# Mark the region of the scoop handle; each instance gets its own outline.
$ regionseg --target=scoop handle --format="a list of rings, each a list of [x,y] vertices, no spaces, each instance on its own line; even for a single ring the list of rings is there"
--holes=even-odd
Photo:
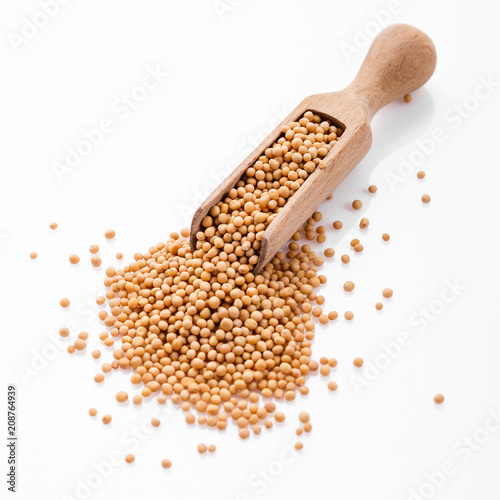
[[[402,24],[395,24],[386,28],[375,38],[353,83],[348,87],[366,107],[369,121],[377,111],[393,100],[400,99],[425,84],[433,73],[436,65],[436,51],[433,43],[427,35],[413,26]]]

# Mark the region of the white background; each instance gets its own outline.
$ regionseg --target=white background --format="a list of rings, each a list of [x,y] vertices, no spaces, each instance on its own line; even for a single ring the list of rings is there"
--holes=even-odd
[[[499,87],[479,88],[483,101],[472,97],[485,80],[500,82],[498,4],[485,0],[475,2],[422,0],[335,2],[329,1],[223,0],[224,12],[213,1],[70,0],[40,28],[26,28],[26,20],[43,19],[38,1],[2,2],[0,19],[2,75],[0,85],[2,182],[0,195],[2,348],[2,401],[9,383],[16,383],[18,394],[18,499],[109,498],[235,499],[409,499],[413,488],[422,498],[495,500],[499,498],[500,432],[483,430],[491,411],[499,413],[498,312],[499,294]],[[318,330],[312,353],[339,359],[330,378],[340,384],[337,393],[328,392],[323,376],[309,378],[310,394],[283,405],[287,422],[242,443],[232,424],[225,433],[187,427],[181,410],[166,403],[162,425],[152,433],[148,422],[158,407],[155,401],[137,407],[119,407],[113,397],[118,389],[134,393],[127,374],[115,373],[99,387],[92,380],[102,361],[112,356],[105,347],[101,361],[92,360],[89,352],[100,345],[97,335],[103,328],[93,312],[106,266],[119,266],[114,253],[124,251],[125,261],[188,224],[191,212],[229,169],[243,159],[291,109],[309,94],[342,89],[353,79],[370,42],[381,23],[411,23],[432,36],[439,56],[436,72],[425,88],[414,93],[412,103],[395,102],[379,113],[372,122],[374,139],[370,153],[322,207],[329,245],[337,254],[321,271],[330,279],[323,289],[327,310],[338,310],[339,320]],[[114,127],[78,166],[58,177],[53,167],[105,118]],[[86,352],[71,356],[65,350],[70,338],[56,345],[59,327],[69,325],[92,336]],[[302,439],[305,448],[295,457],[285,450],[296,441],[297,413],[309,410],[314,431]],[[105,479],[96,473],[95,465],[132,451],[136,456],[134,465],[118,462]],[[393,343],[402,331],[412,339],[384,369],[384,344]],[[339,262],[351,239],[360,236],[366,250],[345,267]],[[152,67],[169,73],[151,91],[134,90]],[[416,157],[428,176],[418,182],[415,169],[402,176],[397,172],[402,160]],[[426,141],[439,128],[446,138],[423,157],[415,140]],[[104,266],[99,271],[90,267],[88,246],[99,243]],[[133,91],[144,99],[129,111],[116,101]],[[380,313],[373,309],[385,286],[396,292]],[[195,448],[201,441],[218,445],[214,456],[199,456]],[[355,293],[345,297],[341,284],[349,279],[356,283]],[[135,441],[130,435],[143,423],[148,436]],[[361,234],[357,224],[362,216],[370,218],[370,229]],[[437,472],[447,460],[453,470],[445,479]],[[110,243],[102,235],[107,228],[115,228],[117,238]],[[447,399],[440,408],[433,403],[433,396],[441,391]],[[351,360],[360,355],[367,363],[356,372]],[[446,292],[447,281],[461,285],[458,294]],[[349,207],[356,197],[365,204],[359,213]],[[82,256],[77,268],[67,261],[72,252]],[[58,306],[63,295],[73,302],[67,311]],[[330,224],[342,219],[345,229],[335,233]],[[107,428],[99,420],[107,412],[114,416]],[[356,314],[352,323],[342,319],[346,309]],[[172,459],[171,470],[160,468],[162,458]],[[100,417],[92,420],[86,411],[94,405]],[[427,207],[419,199],[424,192],[433,198]],[[376,196],[366,193],[370,183],[379,186]],[[440,487],[430,485],[425,474],[433,474]],[[430,307],[436,312],[426,320],[420,315]],[[354,386],[356,374],[366,381],[361,388]],[[392,234],[388,245],[381,241],[383,231]],[[2,435],[6,434],[5,410],[2,410]],[[60,224],[55,232],[48,228],[52,220]],[[446,305],[439,299],[443,291],[450,299]],[[38,251],[38,260],[29,260],[30,251]],[[88,480],[92,488],[77,487]],[[347,44],[356,50],[346,56]]]

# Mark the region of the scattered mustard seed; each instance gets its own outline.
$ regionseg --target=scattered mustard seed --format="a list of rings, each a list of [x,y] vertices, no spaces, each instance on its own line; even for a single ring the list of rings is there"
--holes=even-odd
[[[354,290],[355,286],[355,285],[352,281],[348,281],[344,283],[343,287],[346,292],[351,292]]]
[[[417,178],[420,179],[424,179],[426,174],[425,173],[425,172],[421,170],[417,172]]]
[[[393,295],[393,290],[390,288],[385,288],[382,292],[383,297],[386,298],[391,298]]]
[[[75,265],[79,263],[80,261],[80,260],[79,256],[75,254],[71,254],[69,258],[70,263]]]
[[[377,302],[375,305],[376,310],[382,310],[383,306],[384,305],[380,302]]]
[[[354,200],[352,203],[352,207],[354,210],[358,210],[362,208],[362,202],[359,200]]]
[[[130,464],[130,463],[134,462],[135,458],[136,457],[132,454],[127,454],[125,458],[125,462]]]
[[[365,218],[362,218],[359,224],[359,227],[362,229],[366,229],[369,225],[369,219]]]
[[[362,367],[363,363],[363,359],[361,358],[355,358],[353,362],[354,366],[357,367]]]
[[[197,448],[199,453],[202,454],[206,453],[207,450],[207,446],[204,444],[199,444]]]
[[[94,408],[90,408],[89,411],[89,415],[93,417],[97,415],[97,410]]]
[[[100,257],[96,256],[95,256],[91,258],[91,262],[92,266],[97,268],[101,266],[102,261]]]
[[[294,446],[296,450],[302,450],[303,446],[303,443],[301,442],[296,442]]]
[[[430,202],[431,200],[430,196],[427,194],[423,194],[421,198],[422,202],[426,204]]]
[[[104,416],[103,415],[102,422],[106,425],[108,425],[112,420],[112,416],[108,414]]]
[[[343,255],[342,255],[341,259],[342,263],[347,264],[350,262],[350,258],[349,255],[345,254]]]
[[[346,311],[344,314],[345,319],[349,321],[350,321],[354,318],[354,314],[350,311]]]
[[[387,233],[383,233],[382,238],[385,241],[389,241],[390,239],[390,235]]]
[[[333,381],[329,381],[327,385],[329,390],[332,391],[336,391],[338,387],[337,383]]]
[[[338,230],[342,229],[343,225],[344,224],[340,221],[335,221],[333,224],[333,228],[337,230]]]
[[[335,252],[333,248],[327,248],[324,252],[325,257],[330,258],[334,256]]]
[[[165,459],[163,460],[162,460],[161,464],[163,468],[167,469],[171,467],[172,463],[170,460],[166,459]]]
[[[33,260],[37,259],[38,255],[36,251],[35,253],[34,251],[30,253],[30,258]]]
[[[408,103],[411,102],[412,98],[411,94],[406,94],[404,97],[404,102]]]
[[[104,235],[106,239],[112,239],[116,236],[116,232],[114,230],[110,229],[105,231]]]
[[[99,246],[95,244],[90,246],[89,251],[91,254],[95,254],[99,252],[100,249]]]
[[[116,399],[118,402],[123,403],[127,401],[128,400],[128,396],[127,392],[123,391],[119,391],[116,395]]]
[[[373,194],[374,193],[377,191],[377,186],[375,185],[370,185],[368,189],[369,192]]]
[[[276,412],[275,414],[275,418],[276,422],[280,423],[284,422],[286,417],[285,416],[282,412]]]
[[[85,340],[79,338],[75,340],[74,345],[75,349],[79,351],[83,350],[86,348],[86,344]]]
[[[437,404],[441,404],[443,403],[445,398],[444,397],[442,394],[438,394],[434,396],[434,402]]]
[[[57,229],[58,225],[56,222],[51,222],[49,226],[50,228],[50,229],[54,230]]]
[[[59,335],[64,338],[69,336],[70,332],[68,328],[64,327],[59,330]]]

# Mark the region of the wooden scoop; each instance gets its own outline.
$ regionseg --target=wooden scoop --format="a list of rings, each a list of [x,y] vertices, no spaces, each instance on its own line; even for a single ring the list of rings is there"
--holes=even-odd
[[[222,200],[263,152],[279,138],[282,126],[299,118],[309,110],[326,118],[345,131],[324,159],[326,168],[317,167],[300,188],[288,201],[266,230],[262,239],[258,262],[252,272],[258,273],[362,159],[367,154],[372,142],[370,122],[376,112],[391,101],[400,99],[425,84],[434,71],[436,63],[435,47],[429,37],[421,31],[409,25],[399,24],[384,29],[375,39],[354,81],[343,91],[312,95],[303,100],[277,128],[228,176],[197,210],[193,218],[191,229],[191,248],[196,249],[196,234],[200,230],[202,221],[212,207]]]

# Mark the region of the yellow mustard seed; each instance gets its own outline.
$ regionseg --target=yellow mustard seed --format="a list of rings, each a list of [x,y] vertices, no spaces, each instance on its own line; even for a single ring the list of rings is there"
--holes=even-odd
[[[434,402],[437,404],[441,404],[443,403],[445,398],[444,397],[442,394],[438,394],[434,396]]]

